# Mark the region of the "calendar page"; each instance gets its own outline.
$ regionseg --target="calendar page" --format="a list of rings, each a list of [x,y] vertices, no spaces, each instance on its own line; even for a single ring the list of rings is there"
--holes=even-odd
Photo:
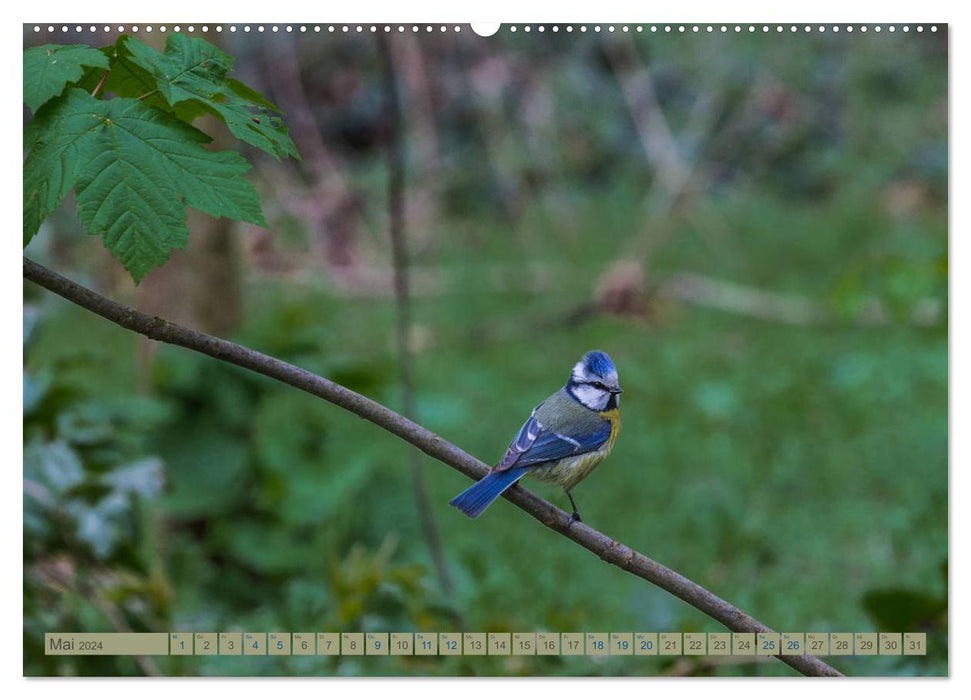
[[[85,23],[23,24],[23,675],[28,676],[582,677],[941,676],[948,675],[948,24],[502,23]]]

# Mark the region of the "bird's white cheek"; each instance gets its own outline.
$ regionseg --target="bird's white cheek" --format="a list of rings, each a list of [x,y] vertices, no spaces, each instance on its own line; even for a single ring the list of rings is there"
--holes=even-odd
[[[574,392],[577,398],[583,405],[592,410],[601,411],[605,409],[609,399],[609,393],[603,391],[588,385],[580,385],[575,388]]]

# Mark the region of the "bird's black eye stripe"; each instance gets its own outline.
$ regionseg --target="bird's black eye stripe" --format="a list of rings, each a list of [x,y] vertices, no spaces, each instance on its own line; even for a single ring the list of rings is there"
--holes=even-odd
[[[606,385],[601,382],[597,381],[585,381],[576,383],[589,386],[592,386],[600,390],[609,392],[610,390]]]

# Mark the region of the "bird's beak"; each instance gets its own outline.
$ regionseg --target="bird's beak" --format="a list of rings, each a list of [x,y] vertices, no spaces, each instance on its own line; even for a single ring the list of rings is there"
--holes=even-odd
[[[618,387],[619,388],[611,389],[609,390],[611,394],[618,395],[623,393],[622,389]]]

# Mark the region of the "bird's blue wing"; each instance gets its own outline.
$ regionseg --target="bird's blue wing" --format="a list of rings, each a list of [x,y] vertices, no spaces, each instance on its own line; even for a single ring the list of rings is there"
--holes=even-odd
[[[543,429],[536,418],[536,409],[534,409],[530,417],[521,428],[517,435],[510,444],[505,454],[498,464],[494,468],[495,471],[500,471],[508,469],[516,464],[520,457],[529,450],[536,440]]]
[[[603,421],[602,425],[592,431],[578,435],[563,435],[545,428],[537,418],[535,410],[522,427],[501,461],[497,465],[493,471],[501,471],[514,467],[528,467],[596,450],[608,440],[611,428],[609,421]]]
[[[530,448],[522,454],[516,462],[514,466],[521,467],[531,466],[593,451],[599,448],[608,440],[611,428],[609,422],[604,421],[603,427],[587,434],[566,436],[543,429]]]

